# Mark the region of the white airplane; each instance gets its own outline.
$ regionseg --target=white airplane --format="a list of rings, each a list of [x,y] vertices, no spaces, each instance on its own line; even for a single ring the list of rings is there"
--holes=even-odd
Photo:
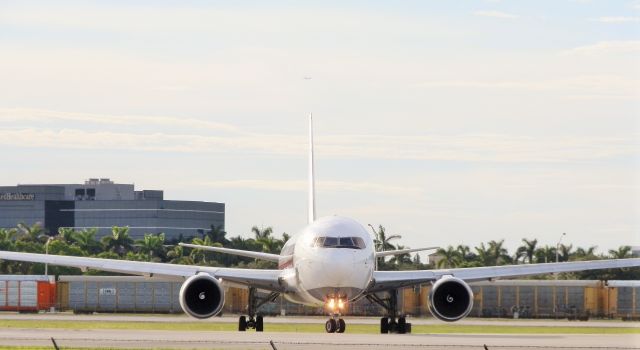
[[[251,328],[263,332],[263,317],[256,312],[260,306],[282,295],[291,302],[325,308],[330,317],[324,326],[328,333],[344,333],[346,325],[341,315],[347,312],[349,303],[364,297],[386,309],[388,315],[380,319],[380,333],[409,333],[411,327],[404,316],[398,314],[397,293],[399,288],[427,283],[433,284],[427,300],[431,313],[440,320],[450,322],[465,318],[472,309],[474,296],[468,282],[520,276],[600,269],[632,267],[640,266],[640,258],[590,261],[409,271],[376,271],[376,258],[436,248],[423,248],[376,252],[372,237],[361,224],[350,218],[333,216],[316,219],[312,120],[310,115],[309,122],[309,182],[308,225],[287,241],[279,255],[259,252],[186,244],[182,246],[276,262],[279,268],[270,270],[226,268],[132,261],[0,251],[0,259],[32,262],[99,270],[138,275],[172,277],[183,282],[179,295],[181,307],[187,314],[200,319],[211,318],[221,311],[225,300],[224,286],[233,285],[247,287],[249,291],[248,317],[240,316],[238,324],[239,332]],[[259,297],[257,289],[269,291],[267,297]]]

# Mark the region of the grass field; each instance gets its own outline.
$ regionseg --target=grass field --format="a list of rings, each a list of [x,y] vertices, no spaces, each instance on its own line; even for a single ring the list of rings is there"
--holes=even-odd
[[[175,322],[177,323],[161,322],[93,321],[40,320],[39,320],[0,320],[0,328],[55,329],[116,329],[139,330],[188,331],[237,331],[237,324],[229,323]],[[547,327],[543,326],[534,326],[474,325],[442,324],[444,325],[413,325],[411,333],[422,334],[448,334],[452,333],[475,334],[640,334],[640,328],[616,327],[562,326]],[[265,332],[291,332],[324,333],[324,324],[320,322],[316,324],[291,324],[275,323],[265,325]],[[374,334],[379,332],[379,326],[368,324],[347,324],[348,333]]]
[[[0,350],[50,350],[54,347],[50,346],[46,347],[32,346],[0,346]],[[142,350],[141,348],[97,348],[103,350]],[[93,347],[89,348],[76,348],[64,347],[63,350],[78,350],[97,349]],[[143,350],[172,350],[174,349],[149,349],[147,348]]]

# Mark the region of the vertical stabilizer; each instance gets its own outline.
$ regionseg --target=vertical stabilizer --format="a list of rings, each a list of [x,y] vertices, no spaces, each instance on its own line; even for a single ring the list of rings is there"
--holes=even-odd
[[[308,196],[308,223],[314,222],[316,217],[315,194],[315,182],[314,159],[313,136],[313,122],[312,115],[310,112],[309,117],[309,166],[308,173],[309,171]]]

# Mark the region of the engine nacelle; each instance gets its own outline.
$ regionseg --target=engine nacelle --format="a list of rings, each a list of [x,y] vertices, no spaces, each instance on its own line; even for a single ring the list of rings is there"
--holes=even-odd
[[[189,278],[183,283],[179,293],[180,304],[184,312],[193,317],[201,319],[208,318],[214,316],[220,312],[224,304],[224,290],[217,279],[206,273],[200,273]]]
[[[433,286],[428,297],[428,303],[431,313],[437,318],[443,321],[451,322],[459,320],[467,316],[471,311],[473,304],[473,292],[466,282],[460,279],[449,276],[440,278]]]

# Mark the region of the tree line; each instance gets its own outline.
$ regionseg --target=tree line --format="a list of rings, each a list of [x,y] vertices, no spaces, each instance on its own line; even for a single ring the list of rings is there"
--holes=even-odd
[[[194,244],[264,252],[278,254],[290,237],[287,232],[275,237],[272,227],[260,228],[255,226],[250,229],[252,237],[234,236],[229,238],[223,229],[213,226],[199,237],[166,239],[164,234],[145,234],[142,239],[134,240],[129,233],[129,227],[112,227],[110,234],[97,239],[97,229],[84,229],[60,228],[56,235],[48,235],[40,225],[19,225],[15,228],[0,228],[0,250],[103,258],[209,266],[217,266],[247,268],[276,268],[276,263],[237,256],[181,247],[177,243],[182,242]],[[630,246],[623,246],[604,254],[596,254],[596,245],[585,248],[562,244],[557,247],[539,244],[538,239],[522,239],[522,244],[511,254],[504,246],[504,240],[487,242],[474,247],[464,245],[450,246],[438,249],[431,263],[423,263],[418,255],[404,254],[377,259],[378,270],[408,270],[438,268],[472,267],[555,262],[557,257],[560,262],[569,261],[631,258]],[[640,279],[640,269],[614,269],[560,274],[560,278],[573,279]],[[379,225],[377,229],[371,226],[376,252],[409,248],[400,244],[401,235],[387,233],[384,226]],[[44,264],[9,261],[0,261],[0,274],[43,274]],[[79,269],[49,265],[49,272],[56,275],[81,274]],[[90,271],[91,274],[105,274],[104,272]],[[536,276],[542,279],[549,276]]]

